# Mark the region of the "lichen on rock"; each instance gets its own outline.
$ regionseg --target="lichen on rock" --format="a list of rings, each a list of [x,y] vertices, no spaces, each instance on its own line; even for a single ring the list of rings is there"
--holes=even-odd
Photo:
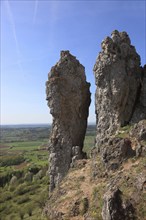
[[[62,179],[67,173],[69,169],[72,162],[72,158],[76,156],[77,160],[85,157],[85,154],[82,150],[86,131],[87,123],[88,112],[90,103],[90,90],[89,92],[90,83],[86,83],[85,68],[79,62],[76,58],[69,53],[69,51],[61,51],[61,56],[59,61],[52,67],[50,72],[48,75],[48,80],[46,83],[46,90],[48,105],[53,118],[52,130],[50,139],[49,148],[50,156],[49,160],[50,184],[50,190],[51,192],[54,188]],[[76,155],[73,154],[75,148],[76,150]]]

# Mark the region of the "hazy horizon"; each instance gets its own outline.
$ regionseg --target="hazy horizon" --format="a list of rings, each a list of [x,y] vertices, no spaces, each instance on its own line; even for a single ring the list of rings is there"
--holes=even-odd
[[[27,127],[25,128],[30,127],[48,127],[52,126],[52,123],[35,123],[31,124],[27,123],[24,123],[20,124],[0,124],[0,127],[18,127],[22,128]],[[87,126],[92,125],[96,125],[96,122],[89,122],[87,125]]]

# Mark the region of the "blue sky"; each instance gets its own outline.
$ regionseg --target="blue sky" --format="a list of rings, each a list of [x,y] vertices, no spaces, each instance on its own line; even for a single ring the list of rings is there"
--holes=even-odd
[[[1,2],[1,124],[44,123],[51,123],[52,119],[45,98],[45,84],[48,73],[53,65],[59,60],[60,54],[60,50],[70,50],[85,67],[87,79],[91,84],[92,102],[90,109],[89,122],[95,122],[95,117],[94,102],[95,84],[93,72],[93,66],[100,49],[101,42],[106,36],[110,36],[111,32],[116,29],[120,31],[127,31],[131,39],[132,43],[141,57],[141,62],[143,66],[146,62],[146,33],[145,22],[146,18],[145,1],[110,1],[92,1],[88,0],[84,1],[51,1],[35,0],[31,1],[3,0]]]

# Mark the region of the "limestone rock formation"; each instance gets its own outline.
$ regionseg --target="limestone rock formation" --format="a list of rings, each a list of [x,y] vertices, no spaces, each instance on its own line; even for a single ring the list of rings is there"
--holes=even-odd
[[[75,57],[70,54],[69,51],[61,51],[61,56],[59,62],[57,62],[55,66],[52,67],[50,72],[48,76],[48,80],[46,83],[46,90],[48,105],[50,108],[50,113],[52,114],[53,118],[52,132],[51,134],[49,146],[50,156],[49,162],[50,166],[49,170],[50,174],[50,191],[52,191],[57,184],[61,181],[68,171],[72,162],[72,160],[84,158],[87,155],[82,151],[83,147],[83,141],[84,141],[87,124],[88,111],[90,103],[90,90],[89,92],[90,83],[86,82],[85,70],[84,68]]]
[[[131,44],[130,38],[126,32],[119,32],[116,30],[112,32],[111,37],[106,37],[101,45],[102,49],[97,58],[96,62],[94,66],[95,79],[97,88],[96,87],[95,104],[96,112],[97,128],[96,145],[99,146],[108,140],[108,138],[116,133],[120,126],[124,126],[130,122],[132,118],[133,114],[135,110],[137,101],[141,98],[140,102],[145,106],[145,83],[144,76],[142,79],[142,70],[140,66],[140,58],[135,49]]]
[[[142,120],[140,121],[134,125],[130,132],[130,134],[133,138],[133,136],[139,141],[144,140],[142,141],[146,141],[146,120]]]

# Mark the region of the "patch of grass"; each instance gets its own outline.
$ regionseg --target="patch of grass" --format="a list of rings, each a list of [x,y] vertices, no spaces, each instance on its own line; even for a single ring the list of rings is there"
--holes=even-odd
[[[16,150],[21,151],[19,150],[25,151],[23,150],[28,150],[30,151],[36,149],[34,150],[38,150],[38,146],[39,148],[42,144],[42,141],[24,141],[26,142],[19,141],[21,142],[6,143],[4,144],[11,147],[11,150],[16,151]]]
[[[89,155],[89,153],[94,146],[95,142],[95,136],[85,136],[84,146],[83,151],[84,151],[88,154],[86,155]]]
[[[127,125],[122,127],[121,128],[120,130],[122,131],[126,131],[129,132],[132,127],[131,125]]]
[[[103,198],[105,183],[102,183],[93,188],[91,202],[90,210],[89,211],[91,215],[91,217],[96,218],[94,219],[102,220],[102,216],[101,215],[103,203]]]
[[[132,126],[131,125],[128,125],[121,127],[117,135],[116,136],[116,137],[123,138],[128,138],[129,136],[129,131],[131,130]]]

